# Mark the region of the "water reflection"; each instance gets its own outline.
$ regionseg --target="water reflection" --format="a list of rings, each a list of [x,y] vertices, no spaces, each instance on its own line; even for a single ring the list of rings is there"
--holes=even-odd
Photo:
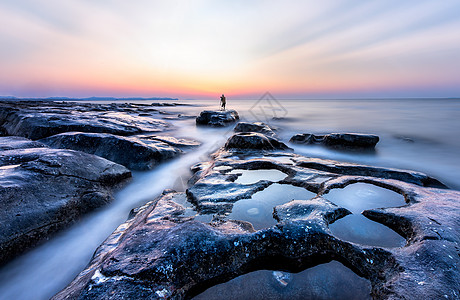
[[[198,300],[225,299],[325,299],[371,299],[370,295],[371,285],[369,281],[360,277],[348,268],[336,261],[331,262],[313,267],[298,273],[291,273],[279,271],[260,270],[243,275],[221,284],[212,287],[192,299]]]
[[[354,213],[338,220],[333,223],[329,227],[333,235],[340,239],[347,241],[364,245],[383,247],[401,247],[405,245],[405,239],[397,233],[389,228],[379,223],[370,220],[361,214],[362,210],[377,208],[394,207],[401,206],[406,204],[403,196],[393,191],[370,184],[364,183],[357,183],[346,186],[344,189],[334,189],[324,196],[326,198],[339,206],[346,208]]]
[[[329,226],[330,229],[333,235],[342,240],[369,246],[386,247],[390,248],[395,247],[401,247],[405,245],[405,239],[397,233],[386,226],[368,219],[361,214],[352,214],[338,220]]]
[[[266,180],[274,182],[280,181],[286,178],[287,174],[275,169],[264,169],[252,170],[234,169],[228,174],[239,174],[238,179],[234,182],[244,184],[252,184],[257,182],[261,180]]]
[[[354,183],[356,184],[351,184],[342,189],[334,189],[325,194],[324,197],[337,205],[345,208],[349,210],[353,213],[360,213],[364,210],[376,208],[391,207],[395,207],[402,206],[406,204],[403,196],[395,192],[372,184],[364,183]]]
[[[261,191],[256,193],[249,199],[238,200],[233,206],[232,213],[227,217],[230,219],[247,221],[253,224],[253,227],[258,230],[272,226],[277,223],[273,216],[273,209],[275,206],[283,204],[295,199],[298,200],[309,200],[317,195],[303,188],[287,184],[281,184],[275,183]]]

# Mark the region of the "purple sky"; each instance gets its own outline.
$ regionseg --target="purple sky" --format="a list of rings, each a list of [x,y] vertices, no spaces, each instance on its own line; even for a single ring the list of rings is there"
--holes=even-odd
[[[162,1],[18,0],[2,0],[0,7],[0,95],[43,97],[54,96],[86,97],[91,96],[164,96],[184,98],[213,98],[223,92],[234,98],[257,98],[267,90],[279,98],[421,97],[460,97],[460,1],[416,1],[410,0],[354,1]]]

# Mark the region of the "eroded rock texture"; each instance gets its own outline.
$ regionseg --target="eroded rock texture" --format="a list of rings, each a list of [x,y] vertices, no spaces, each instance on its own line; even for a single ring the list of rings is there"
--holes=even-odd
[[[146,170],[154,168],[157,164],[177,156],[182,153],[182,149],[199,146],[199,142],[193,140],[161,135],[157,133],[173,128],[170,124],[163,120],[163,115],[170,115],[170,113],[153,108],[160,106],[174,106],[179,104],[169,103],[138,104],[118,103],[98,104],[67,102],[35,101],[7,101],[0,103],[0,126],[6,135],[18,135],[35,139],[40,139],[41,142],[24,139],[28,142],[21,141],[21,137],[16,137],[15,141],[10,140],[8,146],[0,142],[0,149],[7,149],[17,147],[41,147],[45,144],[52,148],[77,150],[102,157],[123,165],[133,170]]]
[[[107,133],[125,136],[145,132],[160,132],[170,128],[170,124],[165,121],[150,117],[154,113],[158,113],[158,110],[150,106],[134,104],[98,104],[63,102],[39,101],[5,101],[0,103],[0,127],[9,135],[21,136],[34,140],[65,132],[77,131],[82,132]]]
[[[331,260],[338,260],[372,283],[371,296],[376,299],[456,299],[460,294],[459,254],[460,226],[460,192],[437,188],[442,184],[424,174],[410,171],[379,168],[376,174],[373,167],[340,163],[335,161],[312,159],[291,153],[262,150],[245,150],[228,147],[214,153],[212,161],[193,166],[192,187],[187,190],[187,197],[193,206],[185,200],[184,193],[169,192],[133,211],[128,221],[120,226],[97,250],[90,265],[65,289],[53,299],[127,299],[190,298],[208,287],[257,269],[278,269],[297,271]],[[407,204],[396,208],[364,210],[364,215],[393,229],[407,240],[405,247],[393,248],[373,247],[344,241],[334,237],[328,226],[351,212],[327,200],[327,191],[357,182],[366,182],[395,191],[403,195]],[[229,213],[235,204],[274,184],[273,181],[262,179],[250,184],[235,183],[240,175],[231,172],[237,169],[250,170],[275,169],[286,173],[287,177],[277,182],[305,188],[317,195],[310,199],[294,199],[272,209],[276,225],[256,231],[250,223],[239,220],[229,220]],[[201,222],[206,215],[212,216],[205,222]]]
[[[267,136],[274,137],[276,136],[276,133],[266,124],[262,122],[256,122],[252,123],[246,122],[240,122],[235,126],[234,131],[237,132],[256,132],[261,133]]]
[[[378,136],[370,134],[346,133],[331,133],[325,135],[303,134],[298,134],[293,136],[290,140],[290,142],[300,144],[319,144],[324,145],[328,147],[334,148],[353,149],[374,149],[379,140]]]
[[[96,155],[107,159],[125,166],[133,170],[146,170],[151,169],[161,162],[175,157],[183,153],[180,149],[165,142],[153,139],[144,141],[135,137],[126,137],[109,134],[99,133],[92,133],[70,132],[56,135],[39,140],[43,143],[53,148],[70,149],[76,150]]]
[[[226,126],[239,120],[239,115],[235,110],[215,111],[211,111],[202,111],[196,119],[196,124],[201,125],[206,125],[210,126],[221,127]]]
[[[4,263],[78,219],[81,215],[112,201],[111,189],[118,183],[131,176],[131,172],[120,164],[135,170],[149,170],[162,161],[175,157],[184,149],[197,146],[199,142],[189,140],[157,135],[173,126],[159,117],[169,113],[158,110],[157,106],[168,106],[177,104],[139,104],[117,103],[96,104],[68,102],[36,101],[1,101],[0,106],[0,135],[20,135],[0,137],[0,205],[2,209],[0,221],[0,264]]]
[[[13,149],[0,151],[0,221],[0,265],[45,239],[55,232],[67,226],[79,218],[83,214],[101,206],[112,200],[111,188],[131,176],[130,171],[122,166],[97,156],[70,150],[62,150],[45,148],[43,144],[16,137],[2,137],[0,143],[10,145]]]
[[[271,136],[267,136],[261,133],[255,132],[240,132],[242,133],[237,133],[230,137],[226,143],[225,146],[226,149],[250,149],[269,150],[290,149],[284,143]]]

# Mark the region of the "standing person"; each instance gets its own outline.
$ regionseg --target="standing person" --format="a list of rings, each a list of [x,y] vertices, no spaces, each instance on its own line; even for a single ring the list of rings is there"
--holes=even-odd
[[[224,110],[225,111],[226,102],[226,98],[223,93],[220,98],[221,102],[221,110]]]

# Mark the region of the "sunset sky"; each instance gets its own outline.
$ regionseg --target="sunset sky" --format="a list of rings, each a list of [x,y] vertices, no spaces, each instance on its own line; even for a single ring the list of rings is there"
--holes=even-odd
[[[37,97],[60,96],[78,97],[101,96],[139,96],[143,97],[158,96],[188,98],[217,98],[222,92],[233,98],[256,98],[267,91],[280,98],[425,97],[460,97],[460,0],[426,1],[421,0],[341,1],[233,1],[71,0],[1,0],[0,8],[0,96]]]

